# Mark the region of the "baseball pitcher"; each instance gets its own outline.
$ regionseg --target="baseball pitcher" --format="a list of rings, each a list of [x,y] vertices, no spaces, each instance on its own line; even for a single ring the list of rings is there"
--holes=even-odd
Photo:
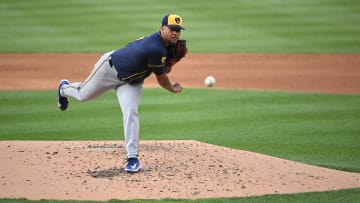
[[[94,66],[92,71],[84,83],[78,82],[71,83],[67,80],[61,80],[58,89],[58,106],[63,112],[67,109],[69,102],[69,96],[80,101],[87,101],[95,98],[101,95],[108,90],[115,89],[119,104],[122,111],[124,128],[125,144],[127,155],[127,163],[125,167],[125,171],[130,172],[137,172],[142,168],[138,159],[139,149],[139,129],[140,125],[138,115],[138,111],[144,79],[154,72],[160,86],[173,93],[178,93],[182,91],[182,86],[178,83],[172,83],[169,78],[168,75],[174,65],[186,55],[187,51],[186,40],[180,40],[181,31],[184,30],[182,17],[174,14],[169,14],[163,17],[160,31],[138,39],[117,50],[110,51],[101,56]]]

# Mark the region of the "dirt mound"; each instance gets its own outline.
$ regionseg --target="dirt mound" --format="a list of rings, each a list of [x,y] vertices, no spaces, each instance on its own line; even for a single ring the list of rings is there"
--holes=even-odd
[[[267,194],[308,192],[360,187],[360,174],[339,171],[312,166],[254,153],[211,145],[193,141],[140,141],[142,172],[135,174],[128,174],[123,171],[125,152],[122,142],[30,142],[0,141],[0,198],[56,199],[93,200],[148,198],[152,199],[167,198],[187,198],[236,197]],[[260,54],[190,54],[178,64],[171,74],[171,80],[180,82],[185,87],[204,87],[203,80],[208,75],[214,75],[217,80],[216,88],[276,90],[360,94],[360,55],[356,55]],[[56,90],[60,80],[66,78],[72,81],[84,81],[101,54],[0,54],[0,78],[2,82],[0,90]],[[145,81],[145,87],[158,87],[156,80],[152,77]]]
[[[341,189],[356,187],[360,187],[360,174],[339,171],[308,165],[264,155],[207,144],[195,141],[141,141],[140,146],[141,153],[140,158],[142,166],[141,172],[134,174],[130,174],[123,171],[123,159],[126,155],[123,142],[108,141],[86,142],[76,142],[12,141],[2,141],[0,145],[0,158],[2,162],[0,169],[0,198],[57,199],[89,200],[134,199],[187,198],[239,197],[256,195],[292,193]]]

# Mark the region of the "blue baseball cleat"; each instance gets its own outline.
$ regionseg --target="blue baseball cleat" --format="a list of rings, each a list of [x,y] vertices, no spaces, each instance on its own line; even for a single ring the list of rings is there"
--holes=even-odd
[[[65,97],[61,96],[60,91],[62,86],[65,85],[69,85],[69,81],[67,80],[61,80],[58,88],[58,106],[61,111],[65,111],[67,109],[69,101],[67,97]]]
[[[141,166],[138,159],[136,158],[128,158],[127,161],[127,165],[126,165],[124,170],[127,172],[138,172],[141,168]]]

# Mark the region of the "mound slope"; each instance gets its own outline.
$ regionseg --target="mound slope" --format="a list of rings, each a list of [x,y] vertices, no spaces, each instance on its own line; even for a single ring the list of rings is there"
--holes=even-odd
[[[57,199],[90,200],[131,199],[190,198],[237,197],[270,194],[280,194],[331,190],[360,187],[360,174],[340,171],[308,165],[265,155],[207,144],[195,141],[141,141],[140,146],[141,152],[140,159],[143,166],[141,172],[136,174],[130,174],[123,171],[125,152],[123,142],[111,141],[85,141],[79,142],[69,141],[63,142],[53,141],[49,142],[41,141],[1,141],[0,146],[0,158],[2,163],[0,167],[0,198]]]

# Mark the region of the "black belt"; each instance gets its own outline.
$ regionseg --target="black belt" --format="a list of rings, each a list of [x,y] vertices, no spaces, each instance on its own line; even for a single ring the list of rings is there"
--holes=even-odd
[[[113,65],[113,64],[110,58],[109,60],[109,64],[111,68]]]

